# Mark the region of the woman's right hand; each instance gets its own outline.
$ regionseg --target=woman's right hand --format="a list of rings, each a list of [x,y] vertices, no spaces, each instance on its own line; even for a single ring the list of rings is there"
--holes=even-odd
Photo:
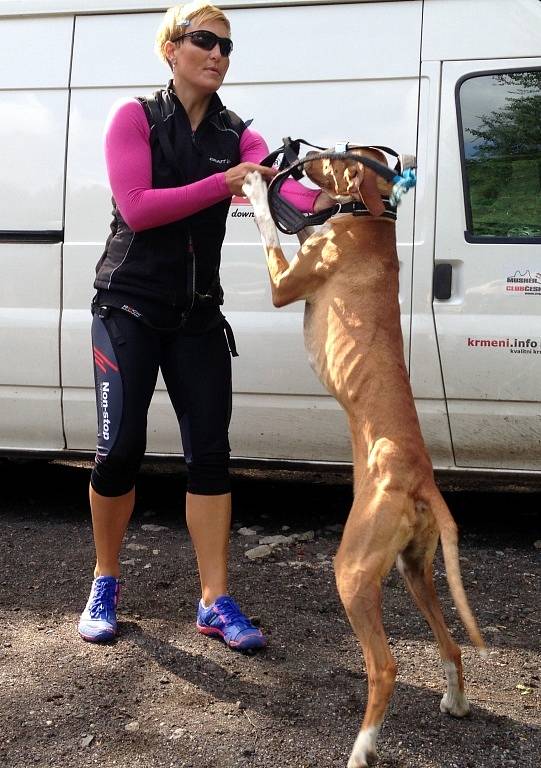
[[[269,182],[277,173],[276,169],[249,162],[243,162],[229,169],[225,173],[225,180],[232,195],[244,196],[242,189],[247,174],[254,171],[258,171],[265,181]]]

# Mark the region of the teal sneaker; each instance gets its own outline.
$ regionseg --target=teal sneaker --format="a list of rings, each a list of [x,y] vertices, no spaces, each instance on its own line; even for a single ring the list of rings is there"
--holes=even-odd
[[[94,643],[106,642],[113,639],[117,633],[116,607],[119,599],[119,580],[114,577],[106,576],[94,578],[88,601],[79,621],[78,632],[83,639]]]

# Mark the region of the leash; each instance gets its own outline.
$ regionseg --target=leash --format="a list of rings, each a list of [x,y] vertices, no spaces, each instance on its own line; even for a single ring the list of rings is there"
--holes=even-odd
[[[396,209],[402,197],[417,182],[414,167],[402,168],[402,158],[393,150],[384,146],[363,147],[357,146],[350,149],[348,143],[341,143],[332,150],[325,149],[301,139],[293,140],[286,136],[283,146],[266,157],[260,164],[270,167],[275,164],[279,156],[283,156],[276,175],[271,181],[268,188],[268,199],[271,215],[278,229],[285,234],[295,234],[307,227],[322,224],[337,213],[351,213],[355,216],[371,216],[363,201],[353,201],[346,203],[339,203],[318,213],[309,214],[301,211],[280,195],[281,187],[290,175],[299,181],[303,176],[305,164],[316,159],[352,160],[370,168],[385,180],[393,185],[390,196],[382,198],[385,208],[382,217],[396,220]],[[353,151],[361,149],[377,149],[397,158],[397,163],[393,169],[371,158]],[[320,151],[299,159],[300,143]]]

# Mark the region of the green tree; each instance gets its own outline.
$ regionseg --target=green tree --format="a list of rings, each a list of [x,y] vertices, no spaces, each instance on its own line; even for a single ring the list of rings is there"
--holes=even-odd
[[[510,89],[504,107],[481,117],[481,124],[477,129],[470,128],[469,132],[483,142],[478,149],[478,158],[515,155],[528,156],[533,160],[541,156],[541,72],[537,71],[496,74],[493,80]]]

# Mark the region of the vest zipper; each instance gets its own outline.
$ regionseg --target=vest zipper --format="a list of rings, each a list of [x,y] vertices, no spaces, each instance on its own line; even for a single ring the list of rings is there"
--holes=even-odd
[[[194,306],[195,300],[196,273],[195,262],[195,254],[191,232],[188,236],[188,245],[187,249],[188,255],[186,280],[188,304],[186,309],[183,313],[183,318],[187,319]]]

